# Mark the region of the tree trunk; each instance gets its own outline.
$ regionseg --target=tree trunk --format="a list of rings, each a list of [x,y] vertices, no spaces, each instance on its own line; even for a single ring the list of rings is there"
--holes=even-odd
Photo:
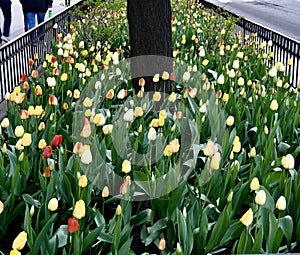
[[[162,91],[168,93],[172,92],[172,86],[170,81],[164,81],[160,78],[158,83],[153,82],[153,75],[158,74],[161,76],[164,71],[171,73],[173,69],[172,66],[172,43],[171,20],[171,7],[170,0],[127,0],[127,14],[129,25],[129,29],[131,56],[131,68],[133,88],[137,91],[141,90],[138,84],[139,78],[144,78],[146,82],[144,89],[146,91]]]

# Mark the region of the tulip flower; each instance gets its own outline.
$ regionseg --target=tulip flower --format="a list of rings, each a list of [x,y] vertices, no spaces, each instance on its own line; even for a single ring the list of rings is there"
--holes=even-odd
[[[234,117],[230,115],[230,116],[227,117],[226,122],[227,127],[228,126],[232,126],[234,123]]]
[[[111,89],[107,92],[106,97],[108,99],[113,99],[114,97],[114,91],[115,90]]]
[[[53,87],[51,88],[55,87],[56,83],[56,81],[55,77],[48,77],[46,80],[47,83],[49,87]]]
[[[205,156],[209,156],[210,157],[214,155],[218,150],[217,145],[216,147],[215,143],[210,140],[209,140],[206,145],[203,151]]]
[[[15,131],[15,136],[18,137],[22,137],[24,133],[24,129],[23,126],[19,125],[20,126],[16,126]]]
[[[136,117],[142,117],[143,115],[143,109],[140,107],[136,107],[134,111],[135,118]]]
[[[49,166],[48,168],[47,166],[43,173],[43,176],[47,178],[50,177],[51,173]]]
[[[88,97],[86,97],[83,102],[83,105],[86,107],[91,107],[93,104],[93,99],[92,99]]]
[[[257,177],[254,177],[251,182],[250,184],[250,188],[252,191],[257,190],[261,189],[260,188],[260,186],[259,181]]]
[[[20,117],[23,121],[24,120],[28,118],[28,114],[27,110],[22,109],[21,111],[20,109]]]
[[[284,168],[287,169],[294,169],[295,164],[295,160],[293,156],[294,155],[288,154],[287,155],[282,157],[281,163]]]
[[[25,231],[21,231],[23,232],[20,232],[13,242],[12,247],[13,249],[18,250],[22,250],[24,247],[27,241],[27,233]]]
[[[260,190],[260,192],[259,190],[255,197],[255,202],[256,204],[261,206],[265,204],[266,200],[266,192],[264,190]]]
[[[166,242],[164,238],[160,238],[162,239],[160,240],[158,246],[159,250],[161,250],[161,251],[165,249],[166,247]]]
[[[244,224],[246,226],[252,225],[251,224],[253,220],[253,212],[251,208],[241,217],[240,221],[243,223],[241,224]]]
[[[82,200],[77,201],[74,208],[73,212],[73,216],[78,219],[80,219],[84,217],[85,217],[86,211],[85,204],[84,200],[80,199]]]
[[[25,147],[26,147],[30,146],[32,142],[32,138],[31,134],[27,133],[23,133],[25,134],[23,135],[21,145]]]
[[[212,157],[210,163],[210,165],[211,169],[215,170],[219,169],[220,159],[221,161],[221,156],[219,152],[216,152]]]
[[[272,111],[276,111],[278,108],[278,103],[276,99],[274,99],[271,101],[270,108]]]
[[[217,82],[217,83],[221,85],[224,84],[225,80],[224,75],[222,74],[218,77]]]
[[[241,149],[241,144],[240,139],[237,135],[234,139],[233,144],[233,150],[232,148],[233,152],[238,153]]]
[[[109,188],[106,186],[105,186],[102,191],[102,197],[104,198],[109,196]]]
[[[55,212],[58,208],[58,202],[57,198],[51,198],[49,202],[48,203],[48,209],[53,212],[54,210]]]
[[[63,139],[61,134],[57,135],[55,135],[52,140],[51,143],[52,146],[55,147],[59,146],[61,144]]]
[[[87,186],[88,182],[86,175],[81,175],[78,180],[78,186],[82,188],[85,188]]]
[[[20,254],[22,253],[17,250],[14,249],[10,251],[9,255],[22,255]]]
[[[277,201],[276,203],[276,207],[278,210],[282,210],[282,211],[286,209],[286,200],[284,196],[280,196]]]
[[[46,146],[43,153],[43,158],[50,158],[52,154],[52,147],[50,146]]]
[[[89,121],[85,116],[83,119],[83,127],[81,132],[80,135],[81,136],[85,138],[89,137],[91,134],[91,126]]]
[[[68,220],[68,224],[67,231],[70,233],[74,233],[74,232],[78,231],[79,227],[79,225],[78,221],[74,218],[69,218]]]
[[[57,105],[58,104],[58,100],[57,99],[54,95],[50,95],[49,98],[49,105]]]
[[[4,128],[8,128],[9,126],[9,119],[5,117],[2,121],[1,123],[1,127]]]
[[[116,209],[116,215],[119,216],[122,214],[122,209],[120,205],[118,205]]]
[[[87,165],[91,163],[92,161],[92,154],[90,150],[88,150],[90,149],[86,150],[82,153],[81,157],[81,161],[82,163]]]
[[[20,78],[20,82],[25,82],[27,79],[27,75],[26,74],[22,74]]]
[[[158,82],[159,80],[159,74],[155,74],[153,78],[153,82]]]
[[[4,204],[0,199],[0,215],[4,210]]]
[[[75,99],[79,99],[80,97],[80,91],[77,89],[75,89],[73,93],[73,98]]]
[[[145,79],[144,78],[140,78],[138,83],[140,87],[141,86],[144,86],[145,84]]]
[[[126,173],[126,174],[130,172],[131,170],[131,162],[127,160],[124,160],[122,164],[122,172]]]
[[[156,140],[156,130],[152,127],[150,127],[148,134],[148,139],[149,141],[153,141]]]
[[[127,90],[123,89],[122,89],[118,92],[117,97],[117,98],[121,100],[125,98],[127,95]]]
[[[103,126],[105,124],[106,120],[103,114],[101,113],[99,113],[95,115],[93,119],[93,123],[97,126]]]
[[[168,80],[169,78],[169,73],[165,71],[164,71],[162,75],[162,79],[164,80]]]
[[[127,111],[124,115],[123,117],[124,121],[128,122],[132,122],[135,116],[134,117],[134,113],[133,109],[131,109],[127,110]]]

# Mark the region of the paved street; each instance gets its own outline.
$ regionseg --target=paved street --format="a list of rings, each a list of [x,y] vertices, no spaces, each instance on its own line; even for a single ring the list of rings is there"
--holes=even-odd
[[[12,22],[11,26],[10,35],[11,39],[12,39],[24,33],[24,29],[23,16],[22,7],[19,0],[12,0]],[[53,15],[54,15],[62,11],[66,8],[64,4],[66,0],[54,0],[53,3]],[[3,15],[0,9],[0,22],[1,30],[3,30]],[[80,1],[81,0],[71,0],[71,5],[72,5]],[[46,15],[46,19],[48,19],[48,12]]]
[[[300,0],[235,0],[206,0],[223,7],[228,10],[253,21],[266,27],[270,28],[290,37],[299,41],[300,41]]]

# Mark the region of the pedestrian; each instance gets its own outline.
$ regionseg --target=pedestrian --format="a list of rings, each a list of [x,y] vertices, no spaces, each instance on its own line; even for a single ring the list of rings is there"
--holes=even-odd
[[[66,6],[70,6],[70,0],[65,0],[65,4]]]
[[[7,42],[10,40],[9,36],[10,32],[10,28],[11,24],[12,16],[11,6],[12,4],[11,0],[0,0],[0,7],[3,13],[4,18],[4,22],[3,33],[2,33],[0,28],[1,41],[6,42]]]
[[[24,17],[24,21],[25,31],[27,31],[35,27],[36,25],[36,16],[37,18],[38,24],[42,23],[44,21],[46,13],[48,9],[48,8],[52,7],[53,0],[20,0],[20,1],[22,5]]]

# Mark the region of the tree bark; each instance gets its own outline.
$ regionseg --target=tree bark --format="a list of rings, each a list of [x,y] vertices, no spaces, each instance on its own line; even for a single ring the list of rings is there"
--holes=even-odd
[[[170,0],[127,0],[127,16],[129,24],[130,47],[131,51],[131,68],[133,88],[137,91],[141,90],[138,84],[139,77],[145,78],[146,83],[143,90],[148,91],[162,91],[168,93],[172,92],[172,86],[170,81],[162,81],[162,79],[157,83],[153,83],[153,75],[158,74],[161,76],[164,71],[171,73],[173,69],[172,54],[172,43],[171,20],[171,7]]]

